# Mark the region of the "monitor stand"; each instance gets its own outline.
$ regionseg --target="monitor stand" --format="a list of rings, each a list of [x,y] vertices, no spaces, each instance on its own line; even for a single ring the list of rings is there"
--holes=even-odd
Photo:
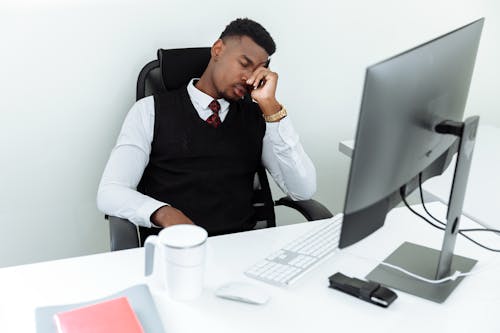
[[[447,222],[441,251],[406,242],[393,252],[384,262],[398,266],[417,275],[432,279],[438,280],[449,276],[456,271],[469,272],[478,261],[453,254],[455,244],[459,229],[459,225],[470,167],[479,119],[478,116],[467,118],[464,122],[444,121],[436,126],[436,132],[448,135],[457,135],[459,141],[457,158],[447,214]],[[367,275],[367,279],[442,304],[464,277],[438,284],[432,284],[416,279],[394,269],[383,265],[379,265]]]
[[[433,284],[425,282],[409,276],[392,268],[382,265],[378,265],[375,269],[366,276],[366,279],[380,283],[386,286],[390,287],[439,303],[443,303],[456,287],[465,277],[439,284]],[[417,275],[430,279],[435,279],[436,269],[439,259],[440,251],[408,242],[405,242],[400,246],[388,257],[383,261],[402,268]],[[456,255],[454,254],[451,269],[452,272],[456,271],[469,272],[477,262],[476,260]]]

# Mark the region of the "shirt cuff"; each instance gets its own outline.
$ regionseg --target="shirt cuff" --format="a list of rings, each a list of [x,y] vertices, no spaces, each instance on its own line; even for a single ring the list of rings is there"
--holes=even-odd
[[[141,205],[137,211],[137,217],[138,215],[140,221],[136,221],[139,222],[137,223],[145,227],[152,228],[150,227],[157,228],[161,228],[151,222],[151,215],[158,209],[162,207],[167,205],[167,204],[157,200],[156,199],[148,198],[148,200]]]
[[[299,139],[298,135],[295,130],[289,117],[285,117],[278,122],[266,122],[266,134],[272,143],[276,145],[280,145],[295,146]]]

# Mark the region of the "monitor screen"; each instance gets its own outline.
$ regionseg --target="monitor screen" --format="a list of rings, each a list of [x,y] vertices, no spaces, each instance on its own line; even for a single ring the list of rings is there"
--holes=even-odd
[[[345,202],[343,223],[339,245],[341,249],[362,239],[375,231],[383,225],[387,212],[401,201],[400,192],[401,187],[407,195],[418,187],[418,175],[422,175],[423,180],[442,173],[450,162],[453,155],[457,150],[457,140],[456,136],[437,133],[434,127],[445,120],[462,121],[484,19],[480,19],[428,42],[369,67],[366,71],[363,95],[357,128]]]
[[[344,209],[343,221],[339,243],[340,248],[348,246],[368,236],[383,225],[388,211],[420,185],[420,181],[442,173],[450,163],[453,155],[457,153],[456,165],[448,208],[447,219],[441,251],[408,242],[403,243],[365,278],[369,280],[391,287],[440,303],[444,302],[463,278],[449,279],[453,271],[468,272],[475,266],[476,260],[453,254],[463,203],[478,121],[479,117],[472,117],[462,121],[484,19],[480,19],[467,25],[412,49],[369,67],[366,71],[363,95],[359,117]]]

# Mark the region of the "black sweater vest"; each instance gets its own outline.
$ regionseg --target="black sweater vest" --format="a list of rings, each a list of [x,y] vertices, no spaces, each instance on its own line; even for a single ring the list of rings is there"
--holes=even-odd
[[[247,230],[254,227],[252,199],[254,174],[261,163],[262,142],[265,131],[265,124],[258,105],[252,102],[242,100],[231,103],[229,111],[224,121],[218,128],[214,128],[200,118],[191,102],[185,86],[179,89],[154,96],[155,106],[155,115],[154,132],[149,163],[146,167],[138,188],[141,193],[167,203],[180,210],[196,224],[203,227],[212,235]]]

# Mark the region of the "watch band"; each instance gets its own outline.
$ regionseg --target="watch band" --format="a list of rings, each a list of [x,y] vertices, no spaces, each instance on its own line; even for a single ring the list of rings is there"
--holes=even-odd
[[[285,107],[282,104],[281,106],[281,110],[273,114],[269,115],[263,115],[264,118],[266,122],[274,122],[278,121],[287,116],[287,112]]]

